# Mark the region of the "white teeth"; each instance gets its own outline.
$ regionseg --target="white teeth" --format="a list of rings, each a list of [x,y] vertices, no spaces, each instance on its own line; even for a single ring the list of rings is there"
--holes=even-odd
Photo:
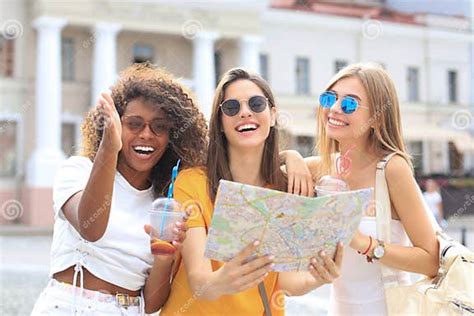
[[[145,152],[153,152],[155,149],[153,147],[145,146],[134,146],[133,149],[136,150],[142,151]]]
[[[340,126],[344,126],[349,125],[341,121],[333,119],[334,118],[329,118],[328,122],[329,120],[329,124],[330,123],[334,125]]]
[[[246,125],[242,125],[237,128],[237,129],[239,132],[246,129],[253,129],[253,130],[257,129],[257,125],[255,124],[244,124]]]

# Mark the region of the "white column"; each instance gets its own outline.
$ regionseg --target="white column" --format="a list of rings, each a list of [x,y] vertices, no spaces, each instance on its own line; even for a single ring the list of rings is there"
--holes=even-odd
[[[217,38],[217,33],[209,32],[199,32],[193,40],[193,77],[195,92],[197,96],[203,112],[206,118],[209,120],[211,115],[212,107],[213,95],[216,87],[215,76],[214,44],[214,43]]]
[[[450,169],[450,156],[449,158],[450,152],[449,147],[449,143],[447,140],[442,142],[442,164],[443,170],[442,172],[446,174],[450,174],[451,170]]]
[[[239,43],[240,51],[240,65],[247,69],[255,72],[260,73],[260,61],[259,59],[260,45],[262,41],[260,36],[254,36],[248,35],[241,38]]]
[[[94,49],[92,88],[92,104],[95,104],[101,92],[107,89],[115,82],[117,75],[117,63],[116,58],[117,46],[116,37],[121,28],[119,24],[101,22],[96,24],[93,30],[93,34],[95,42]]]
[[[32,22],[37,31],[36,74],[36,80],[35,91],[36,95],[35,104],[36,109],[35,114],[35,148],[28,164],[27,183],[33,187],[51,187],[56,168],[65,157],[61,149],[61,45],[61,30],[66,24],[66,19],[47,17],[41,17]]]

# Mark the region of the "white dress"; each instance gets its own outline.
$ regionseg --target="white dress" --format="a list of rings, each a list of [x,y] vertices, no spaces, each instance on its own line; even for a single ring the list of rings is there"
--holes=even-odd
[[[368,263],[365,256],[358,253],[347,245],[344,249],[344,253],[341,270],[341,276],[334,281],[332,286],[329,315],[386,315],[386,308],[380,263],[376,261],[373,263]],[[410,246],[410,242],[408,237],[401,222],[397,220],[392,220],[392,230],[391,243],[406,246]],[[376,218],[364,216],[359,226],[359,230],[364,234],[376,238]],[[408,272],[402,271],[398,271],[397,276],[401,284],[410,284],[410,276]]]

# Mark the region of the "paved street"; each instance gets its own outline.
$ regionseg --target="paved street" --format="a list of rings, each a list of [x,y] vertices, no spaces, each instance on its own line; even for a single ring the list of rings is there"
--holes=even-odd
[[[46,285],[48,279],[47,275],[49,263],[49,253],[51,240],[51,236],[0,236],[0,315],[29,315],[33,305],[42,288]],[[286,299],[287,315],[324,315],[327,309],[329,292],[329,285],[301,297],[291,298]],[[467,244],[471,250],[474,248],[474,230],[470,230],[467,236]],[[460,239],[460,230],[448,231],[452,237]]]

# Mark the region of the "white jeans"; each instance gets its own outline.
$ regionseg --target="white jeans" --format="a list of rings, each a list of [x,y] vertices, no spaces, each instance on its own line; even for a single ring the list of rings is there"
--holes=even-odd
[[[62,283],[52,279],[40,295],[35,304],[31,316],[44,315],[98,315],[134,315],[144,315],[144,306],[143,298],[140,298],[140,306],[134,306],[124,307],[118,304],[114,295],[106,294],[100,292],[83,289],[81,294],[81,289],[68,284]]]

